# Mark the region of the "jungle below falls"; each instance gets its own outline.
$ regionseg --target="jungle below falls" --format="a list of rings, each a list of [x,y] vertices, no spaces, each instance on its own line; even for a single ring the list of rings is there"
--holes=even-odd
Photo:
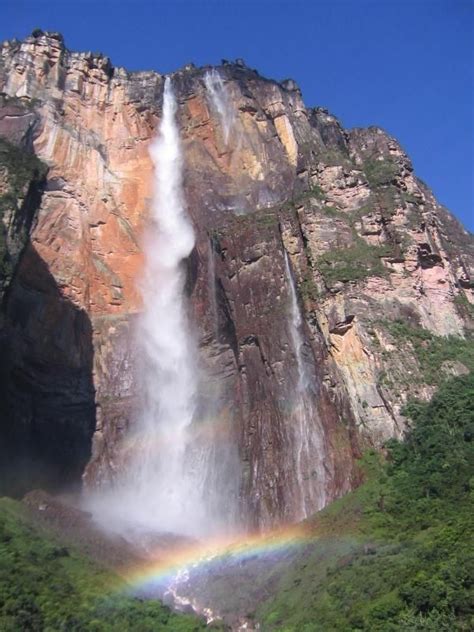
[[[237,610],[262,630],[307,631],[447,631],[472,629],[474,622],[472,584],[474,573],[472,501],[473,497],[474,377],[473,373],[444,382],[428,404],[413,400],[405,409],[412,425],[404,442],[390,441],[384,456],[368,451],[361,461],[366,481],[355,491],[338,500],[305,523],[312,537],[288,556],[265,568],[252,559],[236,568],[230,568],[207,578],[206,590],[220,606],[224,621],[209,625],[192,615],[174,613],[156,600],[142,600],[126,594],[121,577],[84,555],[80,545],[65,544],[64,540],[37,520],[26,504],[6,498],[1,501],[0,536],[0,628],[6,632],[56,630],[80,631],[151,630],[195,631],[203,629],[228,629],[225,619]]]

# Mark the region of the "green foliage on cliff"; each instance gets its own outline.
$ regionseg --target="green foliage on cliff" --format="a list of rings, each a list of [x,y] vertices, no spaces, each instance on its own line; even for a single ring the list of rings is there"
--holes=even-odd
[[[382,185],[390,184],[397,174],[399,169],[396,163],[386,160],[377,160],[376,159],[364,161],[363,168],[370,186],[375,187]]]
[[[464,293],[460,293],[455,297],[454,301],[461,315],[465,319],[470,319],[474,320],[474,304],[470,303]]]
[[[391,255],[391,250],[390,246],[374,246],[368,245],[363,239],[357,239],[355,244],[349,247],[336,249],[329,251],[317,259],[316,265],[323,276],[326,284],[330,286],[336,282],[340,281],[345,282],[361,280],[369,276],[384,276],[387,271],[382,262],[381,257]]]
[[[398,345],[409,344],[414,351],[420,367],[423,381],[428,384],[438,385],[446,379],[446,372],[442,371],[445,363],[457,362],[463,364],[469,371],[474,371],[474,339],[468,335],[465,339],[458,336],[437,336],[428,330],[423,328],[410,325],[403,321],[384,321],[384,325],[396,340]]]
[[[205,625],[193,617],[175,614],[156,601],[144,601],[121,595],[117,592],[120,586],[119,579],[72,551],[60,545],[44,532],[33,527],[21,503],[7,499],[0,499],[0,629],[4,632],[54,632],[137,632],[167,630],[175,632],[195,632],[206,629]]]
[[[472,545],[474,480],[474,377],[473,373],[446,382],[429,403],[413,402],[405,409],[412,421],[412,427],[404,443],[390,442],[386,464],[374,454],[367,457],[365,463],[368,479],[357,491],[334,503],[314,521],[315,537],[319,534],[320,540],[279,577],[277,594],[262,605],[258,613],[264,631],[276,630],[289,632],[338,630],[355,632],[466,631],[474,628],[474,554]]]
[[[25,192],[25,189],[33,179],[38,180],[45,176],[47,170],[47,166],[33,154],[26,151],[15,146],[4,139],[0,137],[0,168],[5,168],[8,172],[8,180],[12,194],[20,195]]]
[[[307,300],[311,301],[313,300],[317,300],[318,296],[318,290],[316,284],[312,275],[312,270],[313,269],[309,268],[306,273],[303,277],[299,285],[299,291],[303,300]]]
[[[27,96],[19,97],[11,95],[4,93],[0,93],[0,107],[9,106],[15,106],[20,108],[26,111],[31,111],[40,104],[40,99]],[[1,140],[5,142],[5,138]]]
[[[10,276],[12,272],[11,260],[7,242],[7,228],[6,223],[11,223],[12,219],[5,217],[10,214],[15,217],[17,223],[21,225],[18,215],[21,204],[19,200],[24,200],[28,192],[31,183],[40,182],[46,174],[47,166],[34,155],[23,150],[13,145],[4,139],[0,138],[0,185],[4,191],[0,198],[0,287],[2,281]],[[19,241],[25,241],[26,233],[18,236]]]

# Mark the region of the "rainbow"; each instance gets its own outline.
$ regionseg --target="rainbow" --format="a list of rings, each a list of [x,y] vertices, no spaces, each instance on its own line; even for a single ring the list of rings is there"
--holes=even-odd
[[[316,539],[314,534],[305,524],[300,524],[263,534],[247,535],[243,537],[224,538],[198,542],[171,548],[167,551],[160,550],[155,553],[151,552],[149,561],[134,566],[121,569],[120,574],[125,581],[125,586],[121,589],[136,593],[165,589],[182,572],[189,569],[194,573],[199,573],[201,569],[207,571],[224,563],[237,564],[257,556],[262,559],[269,557],[282,556],[298,549]]]

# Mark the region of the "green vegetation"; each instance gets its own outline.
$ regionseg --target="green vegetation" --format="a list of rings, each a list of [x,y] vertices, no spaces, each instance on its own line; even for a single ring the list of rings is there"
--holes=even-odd
[[[322,212],[324,216],[328,216],[329,217],[343,219],[347,224],[348,220],[347,213],[345,213],[334,207],[332,206],[326,205],[322,207]]]
[[[474,346],[472,336],[465,338],[454,336],[437,336],[424,328],[412,326],[403,321],[384,321],[384,325],[400,346],[409,343],[414,351],[420,367],[423,381],[428,384],[438,385],[447,378],[442,369],[443,362],[461,362],[469,371],[474,371]]]
[[[302,197],[312,197],[321,200],[325,199],[326,196],[322,188],[318,185],[317,184],[313,184],[309,189],[308,191],[304,193]]]
[[[276,596],[264,602],[257,612],[263,631],[306,632],[328,631],[355,632],[468,631],[474,627],[474,550],[472,546],[474,473],[474,373],[451,380],[443,385],[430,403],[412,402],[405,409],[412,421],[412,428],[403,444],[393,441],[389,444],[387,461],[383,463],[377,454],[367,454],[363,464],[368,479],[358,490],[334,503],[313,520],[314,534],[320,540],[307,549],[298,561],[286,569],[277,569],[274,579],[277,583]]]
[[[322,188],[318,184],[313,184],[306,190],[296,195],[285,203],[281,209],[285,211],[290,210],[294,211],[296,207],[302,204],[306,201],[316,200],[320,202],[325,201],[326,195]]]
[[[21,108],[25,111],[29,111],[33,110],[36,106],[40,104],[40,100],[38,98],[34,98],[27,96],[20,97],[9,95],[5,93],[0,93],[0,107],[9,106],[13,105]],[[0,141],[3,143],[9,144],[3,137]]]
[[[13,193],[19,195],[25,192],[25,188],[32,179],[42,179],[46,174],[47,166],[42,162],[33,154],[28,152],[13,145],[4,139],[0,138],[0,168],[6,168],[8,172],[8,180]]]
[[[19,211],[19,200],[25,198],[31,183],[38,183],[46,176],[47,167],[36,156],[16,147],[0,137],[0,178],[6,180],[8,191],[0,196],[0,286],[2,279],[8,278],[12,272],[12,267],[7,242],[7,228],[3,221],[5,215],[11,213],[17,216]],[[26,233],[20,237],[20,241],[26,239]]]
[[[386,159],[382,160],[371,159],[364,162],[363,168],[372,191],[369,203],[355,213],[359,219],[364,215],[376,210],[386,220],[391,222],[398,209],[406,208],[405,214],[408,219],[408,228],[413,229],[420,225],[421,219],[418,209],[419,198],[401,189],[394,183],[400,167],[396,163]],[[404,230],[392,224],[391,229],[393,241],[401,245],[404,240],[404,248],[412,241],[408,233]],[[412,205],[411,210],[406,209],[408,203]]]
[[[326,149],[317,153],[318,162],[321,162],[329,166],[338,166],[342,165],[348,168],[352,168],[353,164],[348,154],[344,151],[339,148]]]
[[[422,199],[419,195],[415,195],[410,193],[406,191],[399,191],[399,194],[404,206],[408,204],[418,205]]]
[[[193,617],[175,614],[157,601],[143,601],[119,594],[120,582],[118,578],[96,566],[90,561],[56,542],[46,533],[32,526],[22,505],[14,500],[0,499],[0,629],[4,632],[127,632],[168,630],[174,632],[196,632],[207,629],[205,625]]]
[[[318,289],[315,282],[313,277],[313,273],[311,268],[309,268],[306,273],[306,274],[302,280],[299,284],[299,291],[304,301],[305,300],[315,300],[319,297]]]
[[[391,246],[374,246],[368,245],[362,238],[357,238],[355,244],[349,247],[332,250],[319,257],[316,264],[328,285],[340,281],[344,282],[361,280],[369,276],[384,276],[387,271],[384,267],[380,258],[391,254]]]
[[[463,291],[455,297],[454,301],[459,311],[464,318],[470,318],[474,320],[474,305],[470,303]]]
[[[395,163],[388,160],[379,160],[373,159],[364,161],[363,168],[370,186],[373,187],[377,187],[381,185],[386,185],[390,184],[398,173],[399,168]]]
[[[400,195],[400,191],[397,187],[390,184],[391,185],[380,187],[375,191],[374,195],[378,207],[383,218],[390,221],[393,217],[399,207],[404,205],[403,201]]]

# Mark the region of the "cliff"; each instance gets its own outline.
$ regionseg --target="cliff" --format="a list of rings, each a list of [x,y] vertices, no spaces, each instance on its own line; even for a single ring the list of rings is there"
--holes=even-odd
[[[454,335],[461,343],[472,328],[474,249],[472,238],[414,174],[411,162],[396,140],[379,128],[346,130],[327,110],[307,108],[294,81],[271,82],[239,61],[218,67],[227,99],[220,111],[210,97],[209,68],[186,67],[173,74],[185,160],[185,196],[198,239],[188,263],[188,292],[205,374],[200,397],[216,400],[216,414],[238,444],[243,474],[240,489],[242,512],[250,526],[264,527],[300,517],[292,424],[298,402],[293,402],[298,376],[290,319],[291,285],[284,256],[286,252],[303,320],[302,357],[311,382],[312,432],[316,432],[322,463],[315,467],[311,450],[304,454],[305,494],[319,488],[313,511],[354,487],[361,480],[355,461],[366,446],[381,447],[388,438],[402,436],[405,422],[400,410],[411,394],[428,399],[441,376],[465,372],[470,367],[451,359],[446,346]],[[160,120],[164,77],[156,72],[129,73],[101,55],[68,52],[60,35],[38,33],[22,41],[4,42],[0,57],[0,133],[9,152],[30,165],[21,184],[13,182],[14,170],[0,163],[0,188],[4,237],[2,256],[12,271],[3,275],[1,348],[2,456],[8,491],[79,484],[92,488],[108,483],[120,467],[122,439],[133,420],[137,397],[133,347],[133,321],[141,306],[137,285],[142,261],[141,244],[151,201],[152,165],[147,148]],[[432,344],[442,349],[435,376],[427,374],[422,354]]]

